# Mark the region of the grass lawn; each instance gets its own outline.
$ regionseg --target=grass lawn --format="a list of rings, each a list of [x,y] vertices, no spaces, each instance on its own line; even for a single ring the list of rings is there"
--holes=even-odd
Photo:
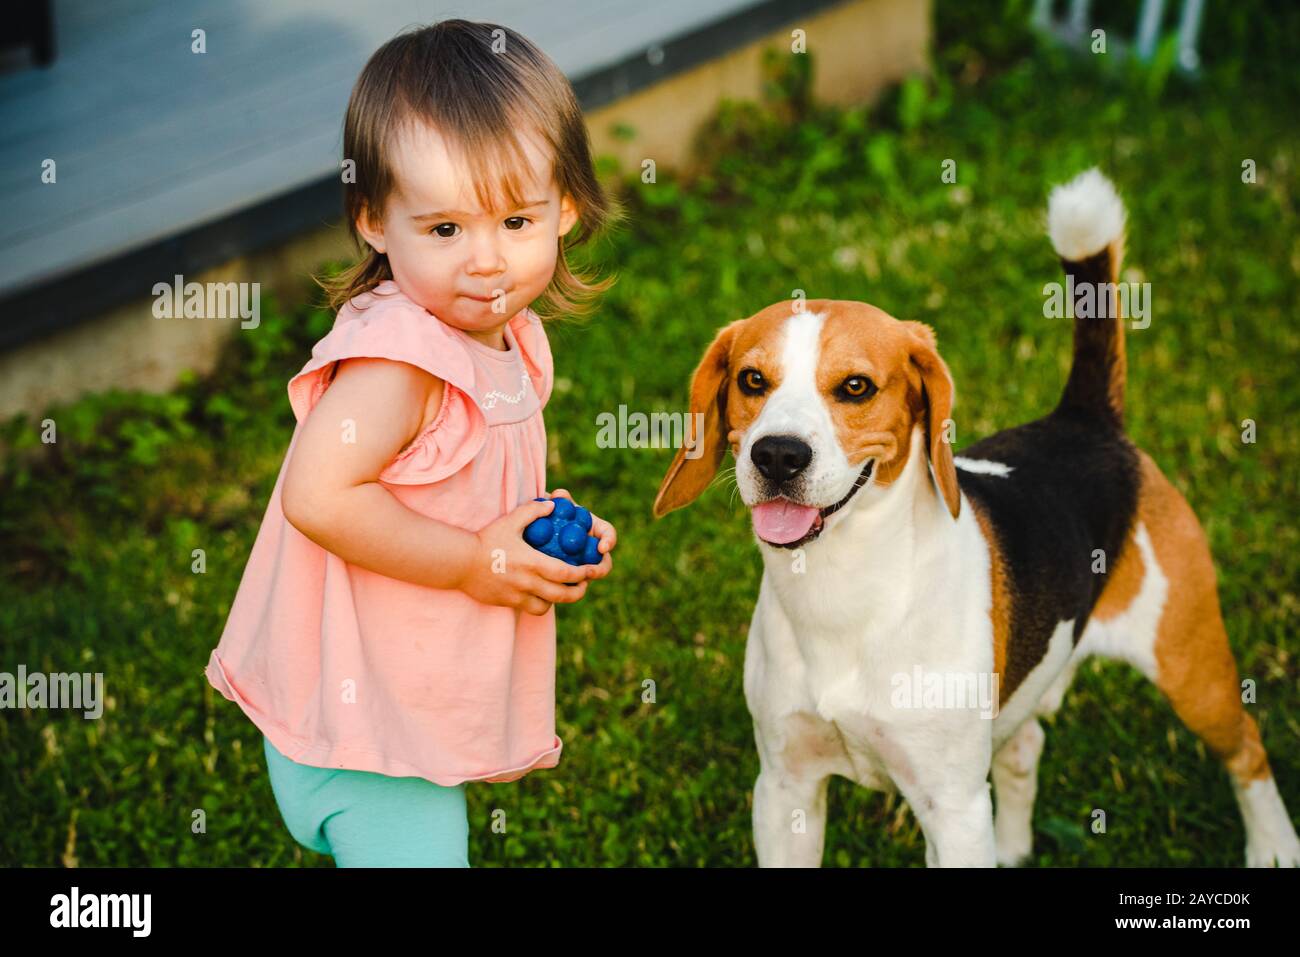
[[[1000,71],[942,69],[866,108],[848,111],[801,107],[796,76],[773,104],[728,107],[705,139],[712,166],[695,182],[627,180],[628,223],[595,253],[622,277],[593,320],[551,327],[558,383],[546,412],[551,447],[548,479],[618,525],[615,573],[559,616],[557,731],[565,745],[561,765],[511,784],[470,786],[471,861],[477,865],[753,865],[749,794],[759,767],[740,681],[745,637],[762,567],[742,506],[721,482],[690,509],[654,523],[649,508],[672,451],[596,447],[600,412],[683,410],[689,374],[717,328],[803,288],[809,297],[866,299],[898,317],[932,323],[957,384],[957,447],[1049,411],[1060,394],[1070,355],[1069,322],[1042,318],[1043,284],[1064,278],[1043,231],[1046,189],[1095,163],[1116,181],[1130,212],[1125,279],[1152,284],[1151,326],[1129,333],[1128,430],[1188,498],[1205,525],[1218,563],[1223,609],[1242,675],[1257,682],[1256,716],[1284,799],[1300,814],[1300,704],[1297,697],[1300,543],[1297,527],[1297,276],[1300,260],[1296,213],[1300,143],[1290,106],[1265,84],[1163,85],[1041,51]],[[294,843],[277,816],[256,728],[205,682],[203,668],[220,634],[293,427],[284,385],[333,321],[325,311],[267,308],[258,330],[240,331],[216,375],[159,397],[115,392],[52,410],[59,442],[41,446],[31,427],[11,423],[0,513],[0,671],[103,671],[109,704],[99,722],[52,711],[6,711],[0,718],[0,864],[333,866]],[[1149,684],[1124,665],[1085,665],[1048,733],[1035,818],[1035,863],[1052,866],[1241,865],[1245,839],[1226,775]],[[826,863],[847,866],[923,866],[924,840],[905,802],[832,780]],[[491,832],[493,809],[506,810],[508,833]],[[1242,183],[1242,160],[1255,160],[1258,182]],[[941,182],[943,160],[956,160],[957,183]],[[1089,830],[1096,808],[1106,810],[1106,833]],[[1242,443],[1242,420],[1256,422],[1257,442]],[[193,549],[205,550],[206,573],[192,572]],[[206,812],[206,833],[191,833],[195,809]],[[656,702],[641,701],[646,680],[655,681]]]

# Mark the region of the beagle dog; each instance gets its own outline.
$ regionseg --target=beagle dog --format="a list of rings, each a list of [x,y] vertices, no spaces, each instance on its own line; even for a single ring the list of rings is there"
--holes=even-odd
[[[1022,864],[1032,852],[1032,811],[1044,732],[1038,718],[1056,712],[1080,659],[1096,654],[1130,662],[1157,684],[1181,719],[1226,766],[1244,820],[1248,866],[1293,866],[1300,862],[1300,843],[1271,773],[1255,720],[1246,712],[1217,597],[1215,571],[1204,533],[1187,501],[1124,432],[1125,346],[1117,286],[1124,238],[1125,208],[1110,182],[1094,168],[1050,193],[1047,231],[1076,295],[1073,364],[1057,407],[1047,416],[993,435],[952,454],[954,385],[930,327],[854,301],[784,301],[722,328],[706,351],[690,385],[691,431],[669,467],[653,506],[656,518],[690,503],[709,486],[728,445],[735,458],[735,483],[750,514],[764,569],[746,646],[743,683],[761,765],[753,796],[753,829],[759,866],[817,866],[822,862],[828,777],[835,773],[869,788],[899,791],[924,830],[928,866],[989,866]],[[1085,290],[1101,308],[1081,308]]]

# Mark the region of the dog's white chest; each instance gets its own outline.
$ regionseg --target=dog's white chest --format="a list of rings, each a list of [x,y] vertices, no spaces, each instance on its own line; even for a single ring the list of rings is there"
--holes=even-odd
[[[764,608],[765,598],[761,595],[746,654],[745,691],[761,744],[776,762],[798,776],[840,775],[872,789],[890,791],[897,785],[905,790],[920,783],[919,767],[942,766],[941,750],[988,732],[987,726],[971,734],[972,715],[967,711],[937,711],[922,707],[922,700],[900,700],[900,678],[910,682],[914,673],[915,650],[908,656],[905,643],[886,644],[887,635],[867,627],[837,632],[798,629],[783,613]]]
[[[895,537],[896,548],[889,554],[866,552],[858,535],[836,534],[809,551],[802,571],[783,566],[784,556],[765,556],[767,563],[746,651],[745,689],[764,757],[789,768],[792,773],[839,774],[870,788],[933,794],[933,778],[953,761],[986,762],[992,721],[973,712],[980,699],[955,702],[956,708],[935,708],[918,693],[918,685],[936,676],[941,682],[965,676],[975,683],[992,673],[992,645],[988,603],[987,558],[926,547],[924,538]],[[968,511],[947,544],[969,538],[973,549],[982,544]]]

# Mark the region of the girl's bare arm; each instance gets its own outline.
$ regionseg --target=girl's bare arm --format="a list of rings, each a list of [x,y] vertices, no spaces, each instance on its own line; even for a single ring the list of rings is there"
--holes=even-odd
[[[340,361],[335,378],[305,421],[286,471],[281,501],[286,519],[307,537],[349,563],[383,575],[432,588],[460,588],[485,601],[539,613],[552,602],[577,600],[585,591],[586,571],[535,552],[511,531],[514,523],[500,519],[477,534],[430,518],[407,508],[377,481],[380,471],[420,432],[426,408],[436,408],[442,397],[444,382],[414,365],[377,358],[356,357]],[[510,575],[498,574],[492,558],[505,554]],[[529,503],[533,511],[543,508],[543,503]],[[584,582],[566,589],[564,581]]]
[[[305,421],[286,472],[281,501],[286,519],[305,535],[348,562],[383,575],[436,588],[452,588],[466,574],[477,555],[476,535],[415,513],[377,483],[378,474],[390,460],[418,434],[427,403],[441,401],[443,382],[411,364],[359,357],[340,361],[334,380]]]

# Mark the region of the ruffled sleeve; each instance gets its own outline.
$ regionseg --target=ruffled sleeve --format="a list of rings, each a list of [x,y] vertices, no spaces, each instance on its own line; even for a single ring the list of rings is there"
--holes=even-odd
[[[548,339],[543,327],[543,322],[531,308],[525,308],[511,322],[511,327],[536,393],[539,397],[541,405],[545,406],[553,387],[553,362]]]
[[[314,346],[311,359],[288,383],[288,397],[297,421],[303,422],[329,386],[340,360],[352,357],[382,358],[410,363],[444,380],[443,400],[436,418],[379,474],[379,480],[392,484],[420,485],[435,482],[452,475],[476,456],[487,438],[487,423],[472,395],[475,371],[462,343],[437,318],[398,292],[387,296],[368,294],[358,298],[364,309],[349,302],[339,312],[332,330]],[[378,292],[389,286],[395,290],[395,284],[383,283]]]

